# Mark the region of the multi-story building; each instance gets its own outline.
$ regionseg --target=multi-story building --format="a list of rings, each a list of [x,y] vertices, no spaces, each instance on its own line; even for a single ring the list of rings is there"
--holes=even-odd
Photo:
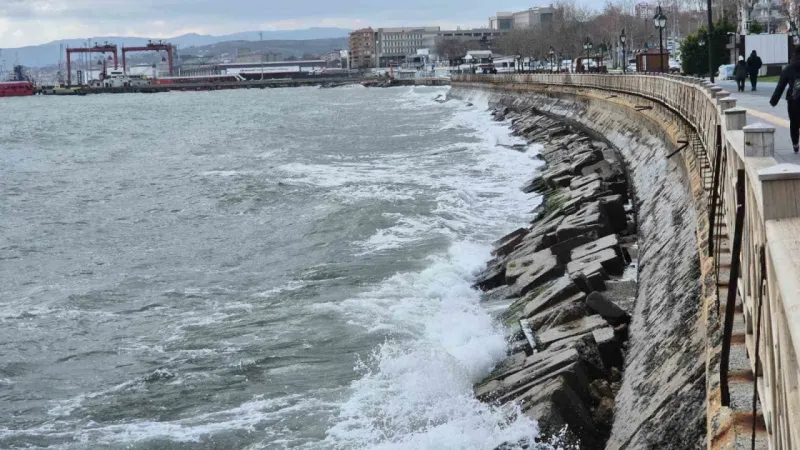
[[[470,46],[471,49],[478,49],[489,50],[495,48],[496,41],[511,30],[500,30],[481,28],[482,29],[450,30],[441,30],[437,35],[437,41],[442,40],[454,40],[464,42],[474,42],[475,46]]]
[[[441,30],[437,35],[438,38],[462,40],[463,41],[483,41],[492,42],[498,39],[508,32],[508,29],[493,29],[479,28],[481,29],[451,30]]]
[[[490,17],[489,22],[489,29],[498,30],[509,30],[513,29],[514,18],[513,17],[514,13],[508,12],[497,12],[496,16]]]
[[[282,61],[283,58],[281,52],[274,52],[266,50],[260,51],[253,51],[248,48],[237,48],[235,51],[235,56],[234,61],[238,63],[272,62],[278,61]]]
[[[386,67],[391,63],[401,63],[405,62],[407,58],[417,54],[417,51],[421,49],[433,49],[437,35],[440,31],[440,27],[422,27],[378,28],[375,33],[375,43],[377,51],[377,62],[379,67]]]
[[[757,0],[750,8],[750,12],[746,6],[742,10],[743,25],[742,34],[749,28],[750,22],[756,21],[760,23],[765,32],[772,33],[780,33],[788,31],[789,27],[789,19],[786,14],[786,9],[782,0]]]
[[[494,16],[489,18],[489,29],[498,30],[524,29],[538,26],[552,22],[554,17],[555,9],[551,6],[547,7],[535,7],[522,11],[512,13],[506,12],[499,12]]]
[[[350,68],[357,69],[363,69],[376,67],[378,51],[376,43],[376,32],[371,28],[365,28],[353,31],[349,35],[349,56]]]

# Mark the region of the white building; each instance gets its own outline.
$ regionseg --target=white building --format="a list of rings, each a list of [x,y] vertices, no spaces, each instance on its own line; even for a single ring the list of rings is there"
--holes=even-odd
[[[501,30],[522,29],[534,27],[552,22],[554,17],[555,9],[551,6],[547,7],[534,7],[523,11],[515,12],[498,12],[496,15],[489,18],[489,28],[495,30]]]
[[[440,27],[422,27],[377,28],[376,32],[376,43],[378,67],[387,67],[390,62],[399,63],[405,62],[406,58],[417,54],[417,50],[434,48],[437,35],[440,31]]]

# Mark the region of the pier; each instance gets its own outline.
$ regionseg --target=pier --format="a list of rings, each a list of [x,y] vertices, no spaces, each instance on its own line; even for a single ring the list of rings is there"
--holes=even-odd
[[[165,84],[155,84],[121,87],[102,87],[74,86],[70,88],[40,89],[37,93],[45,95],[75,95],[98,94],[147,93],[156,93],[176,91],[209,91],[235,89],[255,89],[278,88],[311,86],[334,87],[355,84],[362,84],[369,87],[420,86],[441,86],[450,84],[450,78],[419,78],[397,79],[383,79],[352,77],[334,77],[316,78],[293,78],[236,81],[232,82],[209,82]]]

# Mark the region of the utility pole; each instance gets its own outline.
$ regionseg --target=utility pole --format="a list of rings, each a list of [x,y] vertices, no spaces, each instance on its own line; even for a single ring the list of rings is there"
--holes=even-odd
[[[263,51],[263,32],[259,32],[260,38],[260,48],[259,50],[261,66],[261,79],[263,82],[264,78],[264,74],[263,69],[264,71],[263,62],[264,64]]]
[[[713,55],[713,31],[712,8],[712,0],[707,0],[707,10],[708,32],[708,37],[707,41],[708,49],[709,72],[710,78],[711,83],[714,83]]]

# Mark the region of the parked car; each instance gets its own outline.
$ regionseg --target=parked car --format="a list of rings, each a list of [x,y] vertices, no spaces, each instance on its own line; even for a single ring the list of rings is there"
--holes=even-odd
[[[733,73],[735,68],[735,64],[725,64],[720,66],[716,74],[718,79],[725,80],[733,79]]]
[[[669,62],[669,72],[672,73],[680,73],[681,69],[681,67],[680,62],[674,59],[670,59]]]

